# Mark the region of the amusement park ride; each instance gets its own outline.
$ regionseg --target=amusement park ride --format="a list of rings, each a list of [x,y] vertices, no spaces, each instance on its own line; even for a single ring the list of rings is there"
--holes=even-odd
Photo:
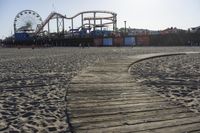
[[[107,11],[87,11],[81,12],[71,17],[66,16],[56,12],[51,12],[44,21],[39,14],[34,11],[30,10],[23,10],[17,14],[14,20],[14,35],[6,38],[0,42],[0,45],[7,47],[25,46],[36,46],[40,47],[47,46],[94,46],[155,46],[179,46],[190,45],[188,42],[191,42],[191,45],[199,45],[200,39],[199,32],[188,32],[181,30],[178,32],[167,32],[159,31],[154,34],[147,33],[145,32],[133,34],[130,29],[126,29],[126,21],[124,21],[125,25],[124,29],[117,30],[117,14],[113,12]]]
[[[81,12],[71,17],[65,17],[67,16],[56,12],[51,12],[47,18],[43,21],[40,15],[34,11],[30,10],[23,10],[17,14],[14,20],[14,41],[18,43],[23,42],[30,43],[34,42],[43,43],[48,41],[51,40],[51,42],[57,41],[62,42],[67,42],[70,38],[73,42],[73,38],[76,38],[76,40],[87,41],[91,40],[91,38],[108,35],[106,36],[108,36],[115,32],[117,28],[117,14],[113,12],[105,11],[87,11]],[[56,32],[51,32],[51,28],[52,28],[50,24],[51,21],[56,21],[56,26],[55,24],[53,28],[57,27],[56,28]],[[80,25],[75,27],[75,23],[74,20],[78,20],[80,24]],[[68,30],[67,31],[66,23],[68,23],[70,29]],[[104,29],[108,29],[109,26],[111,30],[106,30]]]
[[[199,45],[200,43],[200,32],[188,32],[181,30],[178,32],[166,32],[160,31],[155,34],[146,33],[146,32],[140,34],[140,32],[135,34],[128,29],[126,29],[126,21],[124,21],[125,25],[124,29],[117,30],[117,14],[113,12],[105,11],[87,11],[81,12],[71,17],[66,16],[56,12],[51,12],[44,21],[39,14],[34,11],[30,10],[23,10],[17,14],[14,20],[14,35],[6,38],[0,42],[0,45],[7,47],[30,46],[42,47],[45,46],[104,46],[153,46],[177,46],[194,45],[192,44]]]

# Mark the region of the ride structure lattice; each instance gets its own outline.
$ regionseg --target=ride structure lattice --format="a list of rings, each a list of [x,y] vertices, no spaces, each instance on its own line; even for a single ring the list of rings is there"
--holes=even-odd
[[[112,25],[112,31],[116,31],[117,25],[117,14],[113,12],[105,11],[85,11],[77,14],[72,17],[66,17],[66,15],[63,15],[59,13],[55,12],[50,13],[48,17],[38,26],[35,32],[36,36],[37,35],[43,32],[44,27],[47,26],[47,32],[50,33],[50,26],[49,24],[52,19],[56,19],[57,31],[57,33],[63,33],[66,31],[65,22],[66,21],[68,20],[71,23],[69,32],[72,34],[76,33],[77,31],[79,32],[84,30],[86,33],[90,33],[91,31],[95,32],[98,28],[100,30],[98,31],[103,31],[103,28],[107,27],[111,25]],[[77,27],[74,26],[74,19],[78,18],[78,17],[82,18],[80,19],[81,25]]]

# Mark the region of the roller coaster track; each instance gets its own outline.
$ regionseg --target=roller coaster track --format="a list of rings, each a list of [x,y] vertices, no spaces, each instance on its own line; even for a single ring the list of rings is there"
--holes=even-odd
[[[72,19],[82,14],[93,13],[105,13],[110,14],[114,16],[117,15],[116,13],[108,11],[101,11],[98,10],[94,11],[86,11],[78,13],[72,17],[68,17],[67,19]]]
[[[41,26],[40,26],[36,29],[35,34],[38,34],[44,27],[54,16],[58,16],[62,18],[66,18],[67,17],[56,12],[51,12],[47,18],[46,17],[45,21],[42,22]]]
[[[107,17],[87,17],[83,20],[95,20],[104,19],[113,20],[111,19],[117,16],[117,15],[116,13],[108,11],[101,11],[95,10],[97,11],[86,11],[78,13],[75,15],[71,17],[66,17],[66,16],[56,12],[51,12],[48,17],[44,20],[40,26],[36,29],[35,34],[37,34],[42,31],[42,30],[48,22],[56,16],[57,17],[67,19],[71,19],[71,20],[79,16],[80,15],[85,14],[92,13],[96,14],[94,13],[103,13],[110,14],[113,16]],[[111,24],[115,22],[112,22],[103,24],[101,25]]]

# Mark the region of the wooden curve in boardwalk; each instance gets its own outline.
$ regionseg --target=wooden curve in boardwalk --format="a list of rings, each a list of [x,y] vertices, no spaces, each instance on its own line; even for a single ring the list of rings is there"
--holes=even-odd
[[[187,54],[185,53],[164,53],[160,54],[148,54],[140,56],[130,56],[116,59],[108,60],[105,62],[99,62],[94,65],[89,67],[81,72],[79,75],[72,79],[68,89],[67,98],[67,105],[69,117],[69,121],[71,126],[71,132],[84,133],[105,133],[114,132],[119,133],[130,132],[153,133],[172,133],[195,132],[200,132],[200,115],[191,111],[182,105],[170,101],[150,90],[138,85],[131,76],[128,71],[131,64],[149,58],[164,56],[168,56],[180,54]]]

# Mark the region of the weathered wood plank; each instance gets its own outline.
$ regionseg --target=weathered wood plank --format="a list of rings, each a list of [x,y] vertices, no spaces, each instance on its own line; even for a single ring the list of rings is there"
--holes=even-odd
[[[88,104],[86,103],[90,104],[95,103],[93,104],[97,103],[101,104],[99,103],[105,103],[105,104],[110,102],[112,99],[112,102],[117,102],[126,100],[127,101],[131,100],[132,101],[139,102],[141,99],[141,101],[144,100],[150,100],[148,101],[156,99],[158,100],[159,99],[163,99],[162,97],[158,96],[152,96],[154,97],[150,96],[145,96],[147,97],[124,97],[112,98],[111,100],[103,99],[95,99],[97,100],[93,99],[95,100],[87,99],[81,100],[73,99],[75,100],[70,99],[68,102],[68,105],[72,104],[72,105],[76,104],[78,106],[82,104]]]
[[[76,101],[83,100],[108,100],[117,99],[121,98],[121,99],[123,98],[124,99],[136,97],[134,98],[145,98],[143,99],[151,97],[157,97],[157,95],[155,94],[150,94],[152,95],[148,94],[150,95],[146,94],[139,94],[141,95],[134,94],[136,95],[132,94],[127,94],[125,95],[120,95],[112,96],[112,97],[108,95],[102,96],[104,97],[100,96],[92,96],[92,95],[89,97],[80,97],[82,96],[78,97],[74,97],[71,95],[72,96],[68,96],[69,100],[69,101],[78,100]]]
[[[167,115],[183,113],[192,113],[192,112],[186,109],[182,108],[170,108],[172,109],[159,110],[155,110],[144,112],[130,112],[122,113],[118,115],[114,115],[116,116],[114,118],[113,115],[100,116],[92,117],[88,116],[90,117],[78,117],[73,119],[72,122],[73,123],[86,123],[103,122],[107,122],[112,120],[115,121],[119,121],[125,118],[131,119],[129,118],[136,119],[141,119],[148,118],[157,117],[157,118],[161,116],[162,117],[163,115]]]
[[[79,130],[97,129],[106,128],[122,126],[127,125],[132,125],[144,123],[155,122],[162,122],[162,121],[178,119],[192,117],[197,116],[193,113],[187,113],[183,112],[185,113],[177,113],[165,115],[155,116],[141,117],[143,118],[138,117],[130,116],[125,117],[127,116],[122,117],[121,119],[115,120],[110,119],[109,121],[104,121],[89,123],[72,123],[74,126],[79,128]]]
[[[111,101],[98,102],[97,100],[97,102],[87,103],[78,104],[76,103],[69,103],[68,105],[72,108],[91,108],[100,107],[113,106],[117,105],[118,106],[127,104],[131,104],[146,103],[161,102],[167,101],[164,99],[159,99],[161,98],[157,99],[159,98],[156,99],[152,98],[150,99],[146,99],[148,100],[143,99],[139,99],[138,101],[138,99],[134,100],[131,99],[127,100],[126,99]]]
[[[117,92],[113,91],[112,93],[105,92],[95,93],[89,93],[91,92],[85,93],[78,93],[70,94],[67,96],[72,97],[70,96],[77,97],[82,97],[86,98],[86,97],[90,98],[95,97],[108,97],[112,98],[119,97],[136,96],[136,97],[139,96],[155,96],[154,94],[150,93],[146,92],[148,93],[140,92],[135,92],[137,93],[131,92],[125,92],[127,91],[123,92]]]
[[[101,111],[105,111],[114,109],[129,108],[133,108],[133,107],[137,108],[143,106],[143,107],[147,106],[145,107],[151,106],[158,105],[162,107],[163,106],[171,106],[171,104],[167,104],[169,103],[164,100],[161,101],[153,102],[136,103],[132,104],[134,103],[120,104],[120,107],[118,104],[108,105],[100,106],[92,107],[93,110],[99,110],[101,113]],[[92,109],[87,107],[88,106],[84,107],[76,107],[78,106],[74,107],[70,106],[70,110],[76,111],[79,110],[77,111],[81,111],[85,112],[84,111],[88,112]]]
[[[184,124],[177,126],[171,126],[162,128],[152,129],[153,130],[140,131],[136,132],[132,131],[130,132],[139,133],[200,133],[200,125],[199,127],[200,123],[198,121],[197,123],[185,124]]]
[[[130,125],[128,123],[122,126],[117,126],[105,128],[101,128],[101,130],[97,129],[95,129],[87,130],[88,133],[94,133],[111,132],[119,132],[123,133],[128,132],[140,131],[147,130],[151,130],[160,128],[169,127],[175,127],[177,128],[173,130],[181,131],[180,125],[196,124],[194,125],[197,126],[196,123],[200,124],[200,116],[193,116],[195,117],[183,118],[179,119],[175,119],[163,121],[150,122],[138,124]],[[169,131],[164,131],[167,132]]]
[[[76,109],[69,109],[69,110],[71,113],[71,117],[75,117],[90,116],[104,115],[113,114],[119,114],[128,112],[133,111],[137,112],[146,111],[162,109],[174,108],[178,106],[172,105],[167,105],[163,103],[164,104],[159,104],[151,103],[153,104],[135,105],[127,105],[124,107],[119,107],[121,106],[111,108],[103,109],[105,108],[101,108],[98,110],[90,109],[84,110],[78,109],[74,110]]]

